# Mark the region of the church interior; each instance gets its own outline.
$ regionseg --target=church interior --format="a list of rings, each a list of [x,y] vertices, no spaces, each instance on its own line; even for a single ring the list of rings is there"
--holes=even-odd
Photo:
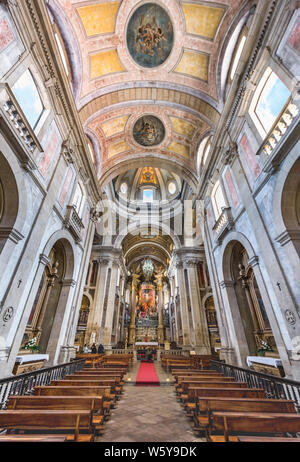
[[[0,13],[0,442],[194,442],[300,442],[300,0],[1,0]]]

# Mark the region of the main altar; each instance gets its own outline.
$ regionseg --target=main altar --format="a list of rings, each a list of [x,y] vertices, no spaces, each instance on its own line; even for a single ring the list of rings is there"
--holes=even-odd
[[[163,345],[165,340],[164,329],[163,283],[164,279],[164,269],[161,267],[156,267],[150,258],[146,258],[141,267],[137,267],[132,274],[132,291],[131,318],[128,333],[128,344],[133,347],[139,350],[148,349],[156,349]]]

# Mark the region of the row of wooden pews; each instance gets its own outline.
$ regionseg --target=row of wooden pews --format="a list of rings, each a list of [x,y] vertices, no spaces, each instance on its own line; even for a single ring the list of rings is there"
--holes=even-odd
[[[133,357],[133,353],[127,354],[112,354],[108,355],[102,354],[94,354],[89,353],[85,354],[78,354],[75,359],[84,359],[87,368],[91,368],[93,369],[99,367],[97,366],[110,368],[117,366],[123,368],[131,368],[134,359]]]
[[[284,399],[267,399],[264,389],[248,388],[246,382],[238,382],[211,369],[200,369],[195,366],[178,367],[177,365],[171,365],[171,372],[175,381],[175,391],[177,399],[182,405],[187,416],[192,420],[195,430],[198,434],[205,435],[208,442],[286,442],[300,442],[298,435],[300,431],[300,416],[297,412],[293,401]]]
[[[122,358],[119,365],[93,364],[88,361],[83,370],[77,372],[73,375],[66,376],[63,380],[53,380],[48,386],[36,386],[33,390],[33,395],[27,396],[10,396],[7,410],[0,411],[0,442],[92,442],[96,436],[102,435],[105,429],[105,424],[124,392],[124,378],[129,368],[129,358]]]

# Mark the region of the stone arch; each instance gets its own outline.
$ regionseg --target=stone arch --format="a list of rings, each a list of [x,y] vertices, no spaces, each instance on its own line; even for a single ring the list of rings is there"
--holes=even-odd
[[[23,239],[22,231],[26,220],[27,208],[27,200],[26,187],[22,179],[18,173],[19,171],[19,166],[16,160],[11,156],[4,155],[0,150],[0,173],[1,193],[0,198],[1,202],[0,207],[0,253],[7,262],[11,254],[12,250],[11,246],[7,248],[7,257],[4,256],[4,249],[10,240],[11,245],[14,245]],[[4,265],[8,263],[3,262]]]
[[[69,234],[66,230],[62,230],[54,233],[50,238],[47,243],[44,249],[43,254],[47,256],[49,255],[51,250],[57,242],[61,242],[64,248],[66,264],[66,266],[64,278],[69,280],[74,278],[75,264],[76,264],[75,259],[76,252],[75,249],[75,245],[70,238]]]
[[[180,240],[178,236],[176,236],[170,228],[162,223],[158,224],[160,225],[152,224],[151,227],[153,231],[162,231],[164,232],[172,238],[174,245],[174,249],[179,249],[181,246]],[[121,248],[123,240],[125,239],[127,235],[137,230],[137,226],[136,223],[131,223],[126,229],[126,234],[121,232],[117,237],[114,244],[114,248],[119,249]],[[143,223],[145,224],[141,223],[140,230],[144,230],[148,232],[148,222]]]
[[[42,343],[43,351],[49,355],[49,364],[57,362],[60,347],[63,343],[71,311],[70,297],[76,284],[74,280],[76,264],[75,251],[75,247],[66,230],[61,230],[52,235],[44,247],[43,254],[46,262],[49,258],[53,250],[59,251],[59,265],[63,265],[63,269],[58,266],[58,278],[56,281],[56,289],[50,292],[48,300],[41,302],[46,304],[44,308],[45,313],[45,317],[42,321],[47,331],[44,336]],[[46,265],[45,271],[49,270],[49,264]],[[40,272],[38,278],[43,277]]]
[[[142,168],[146,166],[168,170],[177,174],[181,177],[192,187],[193,191],[196,191],[197,185],[197,177],[191,170],[184,166],[178,161],[173,160],[150,153],[141,153],[141,154],[133,156],[129,159],[121,160],[115,165],[107,169],[103,173],[100,182],[100,186],[104,189],[114,178],[131,169],[132,167],[137,168]]]
[[[299,257],[300,257],[300,159],[299,154],[295,151],[289,160],[283,167],[278,176],[273,198],[273,217],[276,228],[279,233],[278,237],[275,240],[284,246],[291,242],[293,245]]]
[[[246,236],[241,233],[237,232],[231,232],[229,236],[225,238],[222,245],[221,256],[222,265],[221,270],[221,281],[232,281],[232,276],[229,270],[230,266],[230,260],[233,247],[238,242],[244,247],[247,253],[250,260],[256,256],[253,248],[251,244],[246,237]]]
[[[222,262],[221,269],[223,280],[220,278],[220,286],[223,291],[225,303],[225,309],[233,346],[235,347],[238,360],[241,366],[246,366],[245,360],[249,353],[252,354],[259,349],[260,340],[258,338],[260,333],[272,336],[274,344],[274,351],[280,352],[281,359],[286,360],[286,349],[281,328],[282,321],[281,316],[275,313],[259,264],[259,258],[255,255],[253,247],[246,237],[242,233],[234,232],[224,240],[222,247]],[[243,284],[242,272],[240,267],[233,269],[233,257],[237,263],[244,264],[246,270],[245,281],[248,284],[251,275],[252,286],[247,288]],[[246,260],[237,261],[237,253],[239,249],[246,252]],[[256,292],[261,303],[257,304],[253,297],[253,292]],[[263,326],[263,314],[268,321],[269,327],[265,323],[265,329]],[[259,311],[261,309],[261,315],[255,316]],[[255,333],[259,333],[258,337]]]

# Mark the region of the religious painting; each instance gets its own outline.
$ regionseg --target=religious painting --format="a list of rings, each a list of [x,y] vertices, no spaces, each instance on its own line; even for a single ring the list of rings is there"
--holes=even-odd
[[[130,20],[127,31],[127,44],[130,54],[136,63],[143,67],[152,68],[159,66],[165,62],[169,56],[173,47],[174,39],[174,33],[172,24],[169,16],[165,10],[159,5],[152,3],[146,3],[136,10]]]
[[[53,126],[51,132],[50,130],[50,134],[51,135],[47,134],[47,143],[42,157],[39,164],[39,169],[42,175],[45,177],[47,172],[49,171],[50,167],[53,163],[53,161],[57,154],[58,149],[60,146],[60,141],[59,136],[56,130],[55,130]],[[44,145],[44,143],[41,144]]]
[[[59,203],[62,208],[64,207],[66,200],[67,196],[71,189],[71,184],[73,180],[74,174],[74,173],[71,167],[68,172],[67,176],[65,180],[64,185],[59,198]]]
[[[6,18],[4,18],[6,17],[0,18],[0,51],[2,51],[9,45],[14,41],[14,36],[9,24]]]
[[[145,167],[147,168],[144,168],[141,175],[140,184],[145,184],[149,183],[153,184],[157,184],[157,182],[155,173],[154,169],[150,167]]]
[[[289,45],[292,46],[300,55],[300,22],[297,22],[295,25],[293,30],[288,41]]]
[[[163,124],[159,119],[154,116],[148,115],[149,116],[144,116],[137,121],[134,127],[133,132],[133,136],[136,142],[142,146],[146,147],[155,146],[159,145],[165,138],[165,128]]]
[[[155,289],[153,285],[151,284],[142,284],[139,294],[138,304],[137,309],[137,315],[138,319],[148,319],[155,315],[156,313],[155,293]]]
[[[256,179],[258,177],[261,171],[261,169],[254,152],[250,143],[246,135],[246,133],[241,140],[240,144],[243,151],[246,157],[248,164],[250,167]]]
[[[227,169],[225,175],[225,180],[230,194],[231,200],[233,204],[234,207],[237,208],[239,204],[239,199],[237,193],[232,177],[231,173],[229,169]]]

